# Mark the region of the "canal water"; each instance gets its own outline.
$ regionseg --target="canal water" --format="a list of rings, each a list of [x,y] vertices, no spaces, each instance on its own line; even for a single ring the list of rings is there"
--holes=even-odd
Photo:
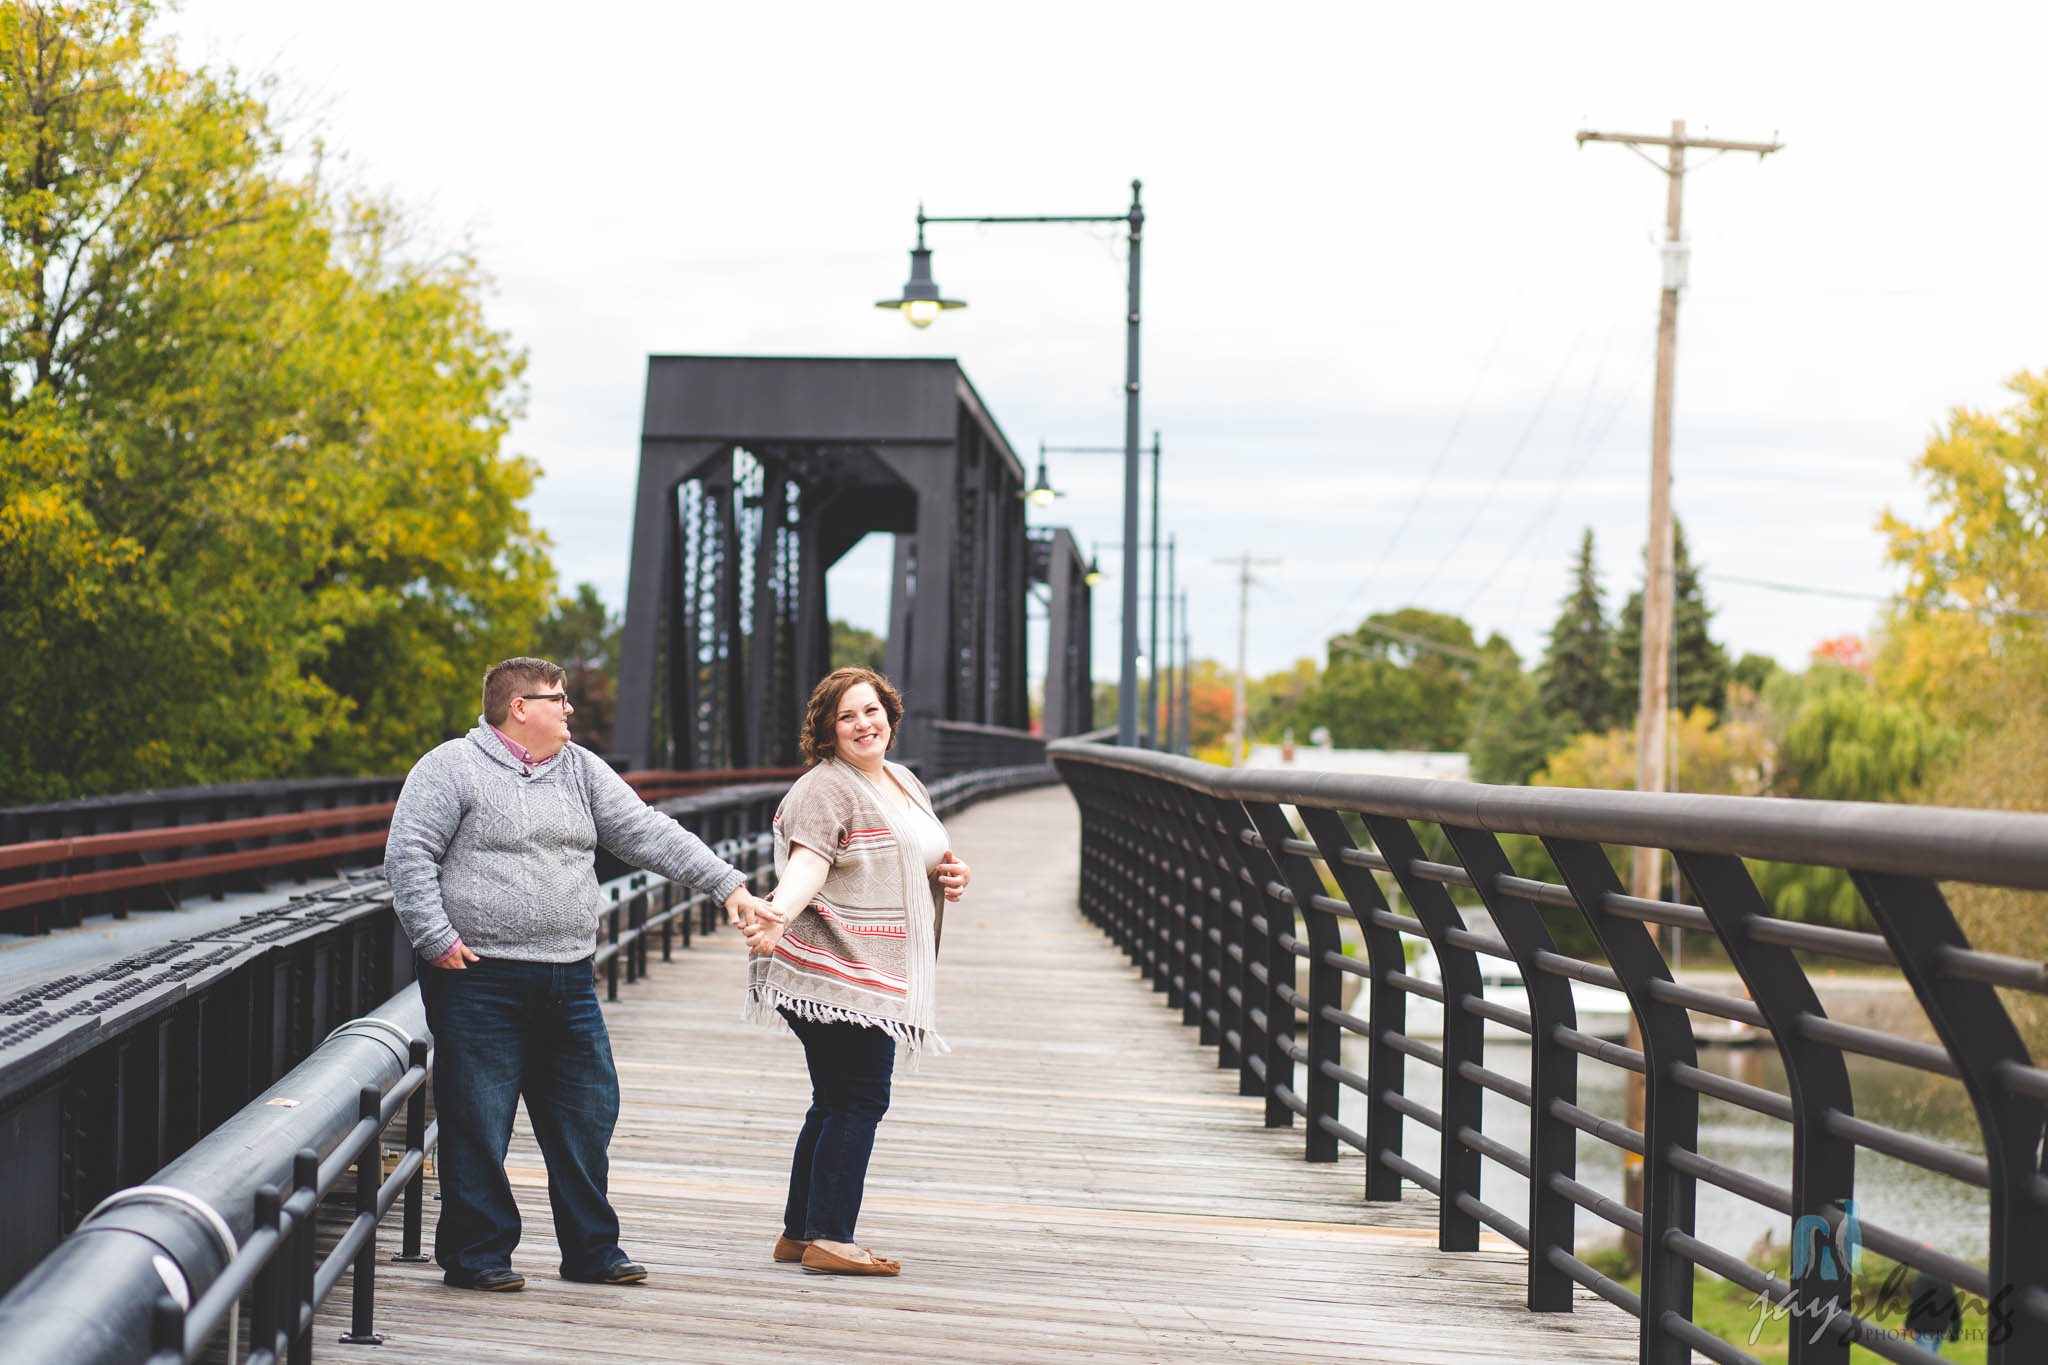
[[[1858,1218],[1982,1265],[1987,1255],[1988,1195],[1979,1188],[1866,1151],[1857,1152]],[[1961,1083],[1870,1059],[1846,1056],[1857,1117],[1982,1156],[1982,1138]],[[1788,1187],[1791,1162],[1790,1125],[1711,1098],[1701,1099],[1699,1149],[1707,1158]],[[1723,1250],[1746,1258],[1768,1233],[1781,1254],[1790,1237],[1789,1219],[1765,1207],[1701,1182],[1697,1186],[1696,1235]],[[1783,1066],[1773,1047],[1701,1047],[1700,1068],[1782,1094],[1788,1093]],[[1625,1120],[1625,1071],[1582,1057],[1578,1067],[1579,1106],[1618,1122]],[[1621,1150],[1582,1134],[1577,1147],[1577,1180],[1619,1201],[1622,1191]],[[1482,1199],[1521,1223],[1528,1222],[1527,1184],[1519,1175],[1483,1158]],[[1497,1140],[1525,1153],[1529,1144],[1527,1108],[1489,1091],[1485,1095],[1483,1129]],[[1526,1043],[1487,1041],[1483,1062],[1488,1068],[1527,1083],[1530,1051]],[[1438,1135],[1412,1118],[1404,1123],[1404,1157],[1433,1173],[1438,1170]],[[1442,1096],[1436,1067],[1407,1058],[1405,1092],[1436,1110]],[[1576,1228],[1581,1249],[1612,1245],[1619,1236],[1605,1220],[1581,1209]],[[1364,1130],[1364,1098],[1346,1088],[1341,1096],[1340,1119],[1355,1130]],[[1365,1041],[1347,1036],[1342,1063],[1362,1073],[1367,1063]]]

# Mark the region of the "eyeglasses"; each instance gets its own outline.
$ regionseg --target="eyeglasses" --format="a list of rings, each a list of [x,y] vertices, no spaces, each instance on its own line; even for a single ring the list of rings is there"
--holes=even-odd
[[[566,692],[553,692],[542,694],[519,694],[519,699],[539,701],[547,701],[562,704],[567,704]]]

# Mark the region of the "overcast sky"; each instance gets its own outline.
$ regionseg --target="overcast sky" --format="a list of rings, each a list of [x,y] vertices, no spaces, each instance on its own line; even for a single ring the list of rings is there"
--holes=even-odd
[[[1016,449],[1122,441],[1124,246],[1117,229],[933,227],[935,277],[970,306],[920,333],[871,304],[901,288],[919,199],[935,214],[1120,214],[1133,176],[1145,180],[1144,428],[1164,437],[1164,528],[1177,537],[1198,656],[1235,657],[1237,554],[1273,558],[1250,599],[1250,669],[1280,669],[1370,613],[1413,605],[1457,613],[1535,658],[1557,609],[1581,527],[1593,526],[1611,606],[1636,583],[1644,534],[1664,176],[1622,146],[1573,144],[1578,128],[1783,139],[1774,157],[1725,156],[1685,180],[1692,280],[1680,308],[1673,491],[1726,646],[1800,666],[1821,638],[1868,629],[1875,602],[1772,591],[1736,577],[1863,595],[1897,589],[1874,524],[1883,509],[1925,515],[1908,465],[1953,405],[2001,406],[2005,376],[2048,363],[2048,178],[2038,174],[2048,5],[2011,3],[1889,9],[1862,4],[1141,5],[493,4],[191,0],[171,22],[187,59],[277,75],[357,181],[410,207],[426,248],[469,243],[497,280],[492,316],[530,352],[529,412],[511,442],[546,471],[534,504],[565,586],[587,580],[622,608],[646,356],[651,353],[957,356]],[[1068,456],[1051,467],[1068,496],[1045,517],[1089,543],[1121,538],[1117,460]],[[830,579],[833,613],[878,629],[885,619],[888,555],[873,536]],[[1097,676],[1115,675],[1115,579],[1098,601]]]

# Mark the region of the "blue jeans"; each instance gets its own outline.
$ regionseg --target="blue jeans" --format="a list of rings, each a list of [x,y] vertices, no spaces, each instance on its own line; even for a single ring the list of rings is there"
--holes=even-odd
[[[784,1009],[783,1016],[804,1046],[814,1096],[794,1152],[783,1234],[794,1240],[852,1242],[877,1126],[888,1107],[895,1040],[881,1029],[846,1023],[809,1022]]]
[[[461,1283],[486,1270],[508,1268],[522,1225],[503,1166],[518,1102],[522,1095],[547,1168],[549,1196],[564,1276],[591,1279],[626,1257],[618,1245],[619,1223],[607,1197],[608,1149],[620,1106],[617,1078],[589,959],[567,964],[486,958],[457,971],[419,964],[419,979],[437,1055],[432,1084],[440,1129],[437,1155],[441,1200],[434,1255],[452,1282]]]

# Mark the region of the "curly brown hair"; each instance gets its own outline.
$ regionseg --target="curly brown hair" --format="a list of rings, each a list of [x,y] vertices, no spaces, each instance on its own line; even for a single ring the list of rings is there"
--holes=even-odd
[[[900,695],[882,674],[864,667],[845,667],[833,671],[818,683],[810,696],[800,741],[800,747],[805,766],[811,766],[837,755],[835,728],[839,704],[846,691],[862,682],[872,686],[884,710],[889,728],[889,736],[885,751],[893,749],[897,741],[904,708]]]

